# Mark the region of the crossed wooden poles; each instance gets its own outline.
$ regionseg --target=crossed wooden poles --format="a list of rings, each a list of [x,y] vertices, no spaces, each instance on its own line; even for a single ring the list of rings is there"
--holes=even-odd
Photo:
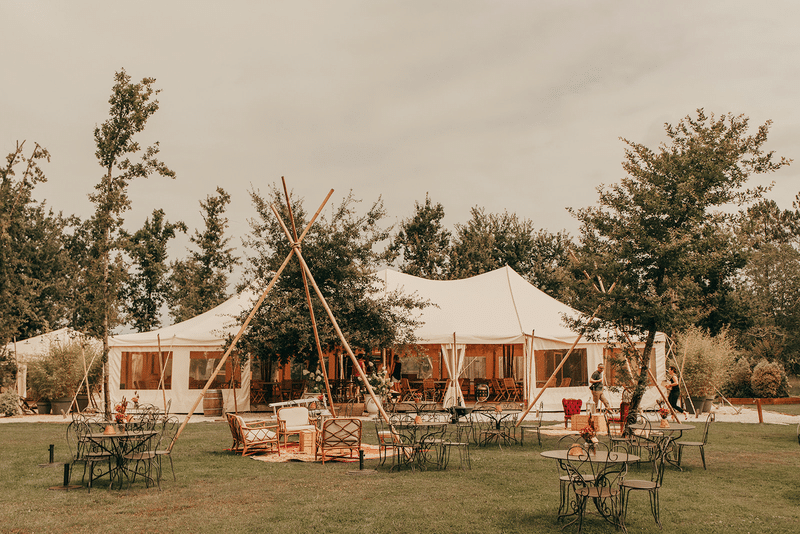
[[[263,302],[294,255],[300,263],[302,268],[303,279],[313,327],[315,339],[325,382],[326,390],[332,414],[336,416],[331,394],[326,368],[324,364],[320,341],[310,296],[309,281],[322,304],[334,328],[339,339],[353,363],[361,380],[384,420],[390,425],[389,417],[368,381],[366,375],[345,338],[325,298],[321,292],[301,252],[301,243],[333,193],[332,188],[300,236],[298,237],[288,192],[285,181],[282,176],[283,186],[292,227],[291,233],[273,204],[271,208],[292,247],[290,251],[256,303],[229,346],[178,430],[169,447],[171,449],[200,403],[216,377],[223,367],[241,337]]]

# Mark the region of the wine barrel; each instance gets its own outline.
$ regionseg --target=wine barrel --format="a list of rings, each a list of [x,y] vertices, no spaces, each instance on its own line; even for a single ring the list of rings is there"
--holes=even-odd
[[[223,407],[223,399],[221,390],[209,390],[204,394],[203,405],[203,414],[207,417],[217,417],[222,415]]]

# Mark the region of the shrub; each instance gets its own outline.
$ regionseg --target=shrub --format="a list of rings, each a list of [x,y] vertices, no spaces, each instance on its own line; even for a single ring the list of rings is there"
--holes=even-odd
[[[11,416],[18,415],[20,412],[17,393],[14,389],[10,389],[0,395],[0,412],[7,416]]]
[[[675,362],[679,370],[683,362],[683,373],[682,377],[691,396],[709,396],[716,395],[717,391],[724,383],[728,368],[737,355],[736,349],[724,330],[716,336],[712,336],[704,330],[697,327],[691,327],[683,333],[677,336],[677,348],[676,353],[682,361]]]
[[[83,358],[88,366],[98,350],[89,345],[85,346],[82,353],[80,340],[72,339],[65,342],[52,344],[48,352],[30,363],[28,367],[28,385],[35,393],[34,397],[51,400],[56,398],[71,397],[75,394],[83,379],[84,375]],[[90,384],[97,384],[102,370],[99,356],[95,357],[89,374]]]
[[[776,362],[770,362],[762,358],[753,370],[751,378],[751,386],[754,396],[763,398],[782,397],[788,396],[788,379],[782,365]]]
[[[753,396],[751,385],[751,378],[752,372],[749,360],[743,356],[732,363],[728,370],[727,377],[722,389],[724,395],[731,397],[749,398]]]

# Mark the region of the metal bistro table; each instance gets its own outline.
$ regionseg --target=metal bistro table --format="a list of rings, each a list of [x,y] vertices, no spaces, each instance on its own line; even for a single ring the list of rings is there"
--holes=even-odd
[[[438,450],[441,444],[443,434],[447,426],[447,422],[431,421],[425,421],[418,423],[410,422],[393,423],[394,428],[400,434],[403,444],[409,445],[396,452],[399,456],[397,465],[398,469],[403,465],[409,466],[413,469],[418,468],[422,470],[434,465],[438,467],[440,463],[440,456]]]
[[[156,431],[152,430],[150,431],[117,431],[113,434],[102,432],[95,432],[87,434],[86,438],[90,440],[93,444],[112,455],[115,463],[109,474],[110,479],[109,486],[109,491],[113,486],[115,479],[119,481],[121,490],[124,482],[122,477],[129,478],[129,473],[134,472],[127,465],[125,455],[141,447],[146,447],[151,439],[159,433]],[[89,488],[91,489],[91,474]]]
[[[682,432],[692,430],[696,427],[690,424],[670,422],[668,427],[661,427],[651,422],[649,427],[650,433],[649,439],[654,439],[654,435],[657,436],[659,432],[665,435],[670,435],[673,443],[682,437]],[[666,454],[665,459],[668,463],[676,467],[682,471],[682,469],[678,463],[675,454],[676,448],[670,444],[670,447]],[[639,423],[631,424],[630,429],[640,431],[647,430],[646,425]]]
[[[473,411],[473,413],[489,418],[493,423],[494,428],[485,430],[480,433],[484,437],[480,441],[479,445],[485,446],[493,441],[497,441],[499,446],[501,447],[500,443],[506,444],[517,443],[518,441],[515,435],[511,435],[506,428],[503,427],[503,421],[509,417],[521,414],[522,410],[513,409],[500,411],[492,410],[481,410]]]
[[[599,450],[590,456],[583,454],[570,457],[568,449],[553,450],[540,452],[541,457],[558,460],[561,471],[568,473],[571,471],[566,467],[570,460],[577,461],[590,461],[599,463],[622,464],[626,465],[640,460],[639,456],[624,452]],[[598,499],[593,499],[595,507],[603,518],[615,525],[618,525],[617,518],[610,515],[609,511],[602,506]],[[569,508],[566,501],[559,504],[559,520],[575,514],[575,512],[570,514],[564,513]],[[594,481],[597,484],[602,483],[603,475],[599,474]]]

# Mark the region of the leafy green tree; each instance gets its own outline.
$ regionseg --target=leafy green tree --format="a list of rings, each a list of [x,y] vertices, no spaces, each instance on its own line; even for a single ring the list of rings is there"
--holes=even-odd
[[[238,257],[234,256],[232,247],[228,246],[230,239],[224,235],[229,223],[224,214],[231,199],[229,194],[218,186],[216,195],[207,197],[205,201],[200,202],[206,227],[203,232],[198,231],[189,239],[200,250],[190,252],[190,258],[172,263],[171,285],[169,306],[171,315],[178,323],[204,312],[225,301],[228,297],[228,277],[240,262]]]
[[[424,206],[415,201],[415,212],[413,217],[401,222],[400,229],[392,242],[389,250],[394,255],[402,256],[400,267],[401,272],[428,279],[435,280],[442,279],[446,276],[451,233],[443,227],[442,220],[445,214],[443,206],[439,203],[432,204],[430,197],[426,194]]]
[[[186,231],[186,226],[183,222],[171,223],[165,220],[165,212],[161,209],[156,209],[140,229],[129,238],[126,249],[133,262],[133,270],[123,286],[123,292],[128,319],[137,331],[144,332],[160,327],[161,323],[161,309],[166,301],[169,289],[167,255],[167,248],[169,240],[174,238],[177,231]]]
[[[603,326],[620,329],[644,338],[645,346],[634,369],[636,385],[631,402],[631,414],[635,414],[648,382],[648,359],[657,331],[673,333],[688,325],[699,323],[708,316],[716,294],[726,287],[742,262],[740,251],[731,237],[730,227],[736,216],[721,209],[732,204],[747,205],[759,199],[766,187],[746,188],[750,175],[774,172],[790,162],[763,150],[771,122],[767,121],[752,135],[748,135],[748,119],[742,115],[708,116],[699,108],[695,119],[688,115],[676,125],[665,124],[668,143],[662,143],[656,151],[628,140],[623,167],[628,175],[617,184],[599,188],[599,206],[577,210],[576,215],[581,224],[581,245],[576,270],[591,273],[595,286],[601,281],[606,292],[595,290],[589,282],[578,285],[585,311],[602,304]]]
[[[154,96],[160,91],[153,88],[156,79],[144,78],[138,83],[133,83],[124,69],[115,74],[115,82],[109,102],[109,118],[93,131],[97,149],[95,154],[105,173],[89,197],[95,206],[95,212],[78,235],[85,237],[82,258],[87,262],[83,282],[83,318],[87,331],[103,339],[103,357],[106,383],[108,376],[108,339],[110,332],[120,321],[121,288],[126,276],[126,266],[121,253],[123,248],[121,229],[124,221],[123,214],[131,207],[127,189],[131,180],[157,174],[174,179],[175,173],[158,159],[159,147],[158,141],[143,150],[139,161],[131,161],[130,156],[141,151],[140,144],[133,138],[145,129],[148,120],[160,107]],[[109,410],[108,388],[106,384],[105,407]]]
[[[483,208],[474,207],[471,211],[471,219],[465,224],[455,224],[455,236],[450,251],[450,266],[449,279],[458,279],[478,275],[507,265],[519,273],[527,273],[532,271],[532,256],[534,248],[534,233],[532,221],[525,219],[519,219],[516,214],[487,214]]]
[[[764,200],[751,207],[739,225],[738,234],[750,252],[747,263],[737,280],[737,295],[740,301],[748,305],[750,322],[739,330],[739,341],[743,349],[749,352],[753,361],[763,358],[781,361],[794,372],[800,371],[800,253],[798,243],[800,214],[796,200],[794,210],[781,210],[774,201]]]
[[[423,305],[414,297],[393,294],[383,295],[373,274],[386,259],[387,252],[377,252],[377,245],[388,238],[388,230],[379,224],[385,215],[381,200],[377,201],[363,214],[356,213],[356,199],[350,194],[342,202],[316,221],[302,243],[302,254],[347,340],[353,350],[366,352],[372,349],[413,342],[413,329],[417,324],[409,312]],[[285,363],[291,360],[297,362],[316,361],[317,354],[299,262],[294,258],[288,265],[255,316],[238,346],[241,351],[263,359]],[[259,217],[250,221],[251,231],[244,244],[256,253],[248,259],[245,269],[245,286],[259,293],[264,290],[290,251],[291,246],[270,209],[270,205],[275,205],[286,224],[290,224],[283,193],[273,185],[267,198],[254,191],[250,194]],[[323,351],[341,350],[341,344],[312,288],[312,299]],[[308,218],[300,200],[292,199],[292,208],[299,234],[306,226]]]
[[[44,203],[36,202],[31,195],[36,184],[47,181],[39,165],[41,161],[49,161],[49,153],[36,143],[29,156],[24,154],[24,140],[6,159],[6,166],[0,169],[0,300],[3,304],[0,314],[0,347],[15,339],[28,338],[62,326],[68,318],[66,273],[70,272],[70,263],[64,247],[64,232],[72,220],[48,210]]]

